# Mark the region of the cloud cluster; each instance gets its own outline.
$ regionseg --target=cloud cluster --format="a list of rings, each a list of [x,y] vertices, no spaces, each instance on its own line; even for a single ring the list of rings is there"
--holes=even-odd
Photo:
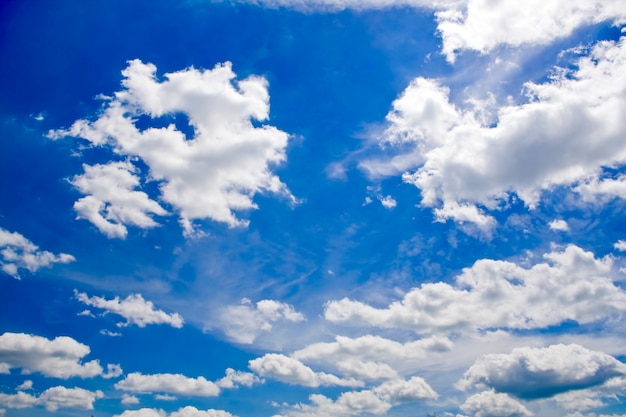
[[[357,387],[364,386],[363,382],[352,378],[346,379],[340,378],[334,375],[321,372],[316,372],[297,359],[280,354],[271,353],[250,361],[249,368],[262,377],[270,378],[290,384],[312,387],[327,386],[336,386]]]
[[[249,299],[243,298],[240,305],[233,305],[225,307],[220,313],[220,318],[226,335],[232,340],[238,343],[247,344],[251,344],[263,332],[271,330],[274,324],[283,320],[290,322],[300,322],[305,320],[304,314],[296,311],[293,306],[289,304],[267,299],[259,301],[253,305]]]
[[[32,395],[19,390],[16,394],[10,394],[0,393],[0,405],[10,408],[15,408],[19,409],[37,406],[43,406],[49,411],[54,412],[61,408],[65,408],[89,410],[94,410],[93,404],[97,399],[104,398],[103,391],[91,391],[80,388],[68,388],[61,386],[57,386],[47,389],[38,396]]]
[[[256,126],[253,122],[265,122],[269,116],[269,98],[266,79],[253,76],[234,82],[236,76],[228,62],[209,70],[188,69],[164,75],[165,81],[158,82],[154,65],[132,59],[123,73],[122,90],[107,98],[102,112],[95,121],[78,120],[68,129],[50,131],[48,135],[52,140],[68,136],[82,138],[96,146],[111,147],[116,154],[132,160],[138,158],[148,167],[150,179],[159,182],[160,199],[177,210],[186,233],[193,233],[193,219],[208,219],[234,226],[247,225],[246,221],[238,218],[234,212],[257,208],[252,198],[259,192],[277,193],[295,201],[287,188],[271,170],[271,166],[284,162],[288,134],[268,125]],[[138,189],[137,169],[133,162],[110,162],[106,164],[85,167],[85,173],[74,178],[72,182],[80,191],[89,194],[77,202],[75,207],[81,217],[87,218],[109,237],[125,237],[127,225],[151,228],[156,224],[149,214],[164,215],[166,210]],[[189,137],[176,127],[176,121],[186,117],[193,134]],[[150,127],[143,129],[140,121],[147,123]]]
[[[170,373],[146,375],[136,372],[129,374],[122,380],[115,384],[115,388],[123,391],[143,393],[167,393],[188,396],[213,397],[219,395],[220,389],[217,385],[201,376],[197,378],[190,378],[180,374],[168,374]]]
[[[157,310],[151,301],[147,301],[139,294],[132,294],[122,300],[117,296],[110,300],[96,296],[89,297],[86,293],[81,293],[75,290],[75,297],[81,302],[89,306],[105,310],[108,313],[119,315],[126,319],[126,323],[118,323],[119,327],[128,326],[134,324],[142,328],[150,324],[167,324],[176,328],[181,328],[184,322],[183,318],[177,313],[169,314],[161,310]]]
[[[187,406],[169,414],[162,410],[149,408],[144,408],[137,410],[126,410],[121,414],[114,417],[234,417],[231,413],[221,410],[210,409],[208,410],[200,410],[192,406]]]
[[[518,401],[505,394],[499,393],[492,391],[485,391],[471,396],[460,406],[461,410],[476,417],[527,417],[533,414]]]
[[[69,263],[75,261],[75,258],[71,255],[63,253],[56,255],[47,251],[42,251],[30,241],[20,234],[16,232],[10,232],[0,227],[0,256],[2,260],[0,262],[0,268],[6,273],[14,277],[19,279],[18,269],[25,269],[33,273],[43,267],[49,267],[56,263]]]
[[[458,388],[465,389],[473,387],[489,387],[497,392],[510,394],[519,398],[527,399],[546,398],[568,391],[587,388],[603,384],[612,378],[626,374],[626,365],[611,356],[601,352],[591,351],[579,345],[573,344],[567,345],[559,344],[541,348],[516,348],[509,354],[491,354],[482,356],[467,370],[458,384]]]
[[[422,378],[413,377],[408,380],[399,379],[387,381],[376,387],[369,390],[343,392],[335,401],[321,394],[314,394],[309,397],[311,404],[297,404],[283,414],[287,417],[326,416],[350,416],[364,414],[384,414],[395,405],[432,399],[436,399],[438,395]]]
[[[535,264],[528,269],[511,262],[482,259],[463,271],[456,279],[455,285],[442,282],[423,284],[407,293],[402,300],[394,302],[386,308],[378,308],[346,298],[327,303],[325,310],[325,319],[337,323],[346,323],[388,328],[405,328],[420,333],[432,333],[466,329],[470,330],[496,328],[531,329],[543,328],[570,320],[582,323],[590,323],[623,312],[626,308],[626,293],[611,281],[612,269],[612,257],[599,258],[571,244],[563,250],[548,253],[543,256],[548,262]]]
[[[90,353],[90,348],[69,337],[62,336],[51,340],[38,336],[21,333],[14,333],[6,332],[0,336],[0,373],[8,374],[11,369],[21,369],[24,374],[39,372],[46,376],[65,379],[72,377],[88,378],[98,376],[109,378],[120,376],[121,372],[119,365],[108,365],[108,372],[104,372],[97,359],[82,364],[81,360]]]
[[[485,230],[492,228],[496,221],[483,211],[502,208],[514,194],[532,209],[536,206],[543,191],[556,186],[570,186],[587,196],[603,193],[611,180],[601,177],[603,168],[620,166],[626,162],[626,147],[622,139],[626,134],[626,123],[621,116],[626,110],[626,37],[617,42],[601,41],[575,63],[575,69],[559,71],[550,81],[541,84],[527,83],[525,87],[529,100],[526,104],[502,106],[497,112],[497,123],[484,126],[474,110],[462,110],[449,101],[449,89],[432,79],[416,78],[393,104],[393,108],[387,117],[389,125],[381,140],[383,144],[409,146],[411,150],[390,160],[363,161],[361,165],[371,176],[392,175],[404,171],[403,180],[420,188],[423,206],[432,207],[439,222],[451,219],[460,222],[471,222]]]

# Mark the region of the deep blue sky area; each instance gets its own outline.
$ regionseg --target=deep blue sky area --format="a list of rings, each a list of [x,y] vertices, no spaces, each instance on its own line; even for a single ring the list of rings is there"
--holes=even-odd
[[[626,202],[626,15],[621,0],[567,0],[514,2],[397,0],[320,0],[50,1],[31,0],[0,3],[0,417],[41,416],[148,417],[339,417],[363,416],[512,417],[626,417],[625,286]]]

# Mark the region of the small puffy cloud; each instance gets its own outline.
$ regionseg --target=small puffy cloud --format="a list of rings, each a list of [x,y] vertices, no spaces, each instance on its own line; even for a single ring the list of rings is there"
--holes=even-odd
[[[25,269],[33,273],[44,267],[49,267],[56,263],[69,263],[75,261],[75,258],[71,255],[63,253],[56,255],[47,251],[42,251],[30,241],[20,234],[16,232],[10,232],[0,227],[0,268],[6,273],[14,277],[19,279],[18,269]]]
[[[80,388],[68,388],[61,386],[57,386],[48,389],[43,392],[38,397],[20,391],[15,394],[8,394],[0,393],[0,405],[10,408],[29,408],[40,405],[45,407],[49,411],[53,412],[61,408],[65,408],[91,410],[94,408],[93,404],[96,400],[105,397],[101,391],[91,391]]]
[[[457,386],[462,389],[473,387],[486,387],[521,398],[531,399],[551,397],[557,394],[573,390],[587,388],[603,384],[609,379],[626,374],[626,366],[613,357],[601,352],[591,351],[579,345],[573,344],[567,345],[560,344],[542,348],[531,348],[527,347],[514,349],[510,354],[492,354],[481,356],[466,372]]]
[[[134,59],[123,72],[122,90],[107,98],[102,111],[96,121],[78,120],[69,129],[49,131],[50,139],[69,137],[83,138],[94,146],[111,148],[116,154],[133,160],[138,157],[149,169],[149,178],[159,182],[160,200],[174,208],[187,235],[194,234],[193,219],[211,219],[233,227],[247,225],[247,221],[238,218],[236,212],[258,208],[253,201],[254,194],[267,192],[282,195],[295,202],[295,198],[270,168],[284,161],[289,134],[269,125],[256,126],[254,122],[265,122],[269,117],[269,103],[268,84],[265,78],[254,76],[238,81],[230,63],[219,64],[210,70],[187,69],[165,75],[162,82],[157,81],[155,65]],[[89,173],[75,178],[72,182],[89,194],[77,208],[81,215],[91,220],[109,236],[123,237],[126,224],[151,228],[155,225],[149,214],[164,214],[164,210],[138,188],[137,170],[127,163],[111,163],[86,169],[108,172],[104,178],[92,178]],[[115,188],[122,192],[120,196],[111,194],[109,189],[103,189],[104,182],[120,177],[125,181]],[[189,139],[173,122],[178,118],[186,118],[192,133]],[[135,124],[142,117],[151,127],[142,129]]]
[[[233,389],[243,385],[243,386],[250,387],[256,383],[262,382],[255,374],[241,371],[237,371],[231,368],[227,368],[225,376],[216,382],[219,387],[225,389]]]
[[[551,221],[548,225],[551,230],[567,232],[569,230],[569,226],[567,222],[566,221],[561,219]]]
[[[462,50],[473,50],[486,54],[501,44],[513,46],[530,45],[546,45],[556,39],[565,37],[573,33],[579,27],[607,21],[622,22],[626,21],[626,12],[620,0],[589,1],[585,0],[555,0],[551,1],[531,0],[523,3],[515,2],[491,2],[484,0],[466,0],[449,4],[449,7],[442,7],[436,13],[439,31],[443,41],[443,52],[449,61],[454,62],[456,53]]]
[[[249,299],[243,298],[240,305],[233,305],[225,307],[220,314],[221,321],[227,336],[237,343],[250,344],[263,332],[271,330],[274,324],[280,321],[297,322],[304,321],[306,317],[301,313],[296,311],[292,305],[272,300],[262,300],[253,305]]]
[[[107,313],[112,313],[121,316],[126,319],[126,323],[118,323],[118,326],[123,327],[134,324],[142,328],[150,324],[167,324],[176,328],[181,328],[184,322],[183,318],[177,313],[169,314],[161,310],[157,310],[151,301],[147,301],[139,294],[132,294],[122,300],[118,297],[108,300],[103,297],[94,296],[90,297],[85,293],[81,293],[75,290],[75,297],[81,302],[89,306],[106,310]]]
[[[31,380],[26,380],[16,388],[19,391],[28,390],[32,389],[33,385],[33,381]]]
[[[145,375],[135,372],[127,375],[126,378],[116,383],[115,388],[124,391],[142,393],[163,393],[187,396],[212,397],[219,395],[220,389],[217,385],[201,376],[197,378],[190,378],[180,374],[159,374]]]
[[[22,369],[22,374],[28,374],[34,372],[39,372],[47,376],[65,379],[77,376],[83,378],[88,378],[98,376],[110,376],[109,372],[105,374],[97,359],[82,364],[81,360],[90,353],[90,348],[69,337],[62,336],[51,340],[38,336],[21,333],[12,333],[6,332],[0,336],[0,370],[6,371],[1,373],[8,373],[10,369]],[[109,365],[108,371],[114,373],[121,372],[119,365]]]
[[[626,240],[619,240],[614,244],[614,248],[619,251],[626,251]]]
[[[505,394],[499,393],[492,391],[484,391],[467,398],[465,402],[460,406],[461,410],[476,417],[528,417],[533,414],[518,401]]]
[[[140,403],[139,398],[133,395],[127,394],[126,393],[122,395],[121,403],[125,405],[136,405]]]
[[[370,390],[343,392],[336,400],[317,394],[309,396],[311,404],[298,404],[283,412],[286,417],[342,416],[351,416],[365,414],[372,414],[379,415],[387,413],[393,406],[404,403],[436,399],[438,395],[422,378],[414,377],[409,380],[400,380],[388,381]]]
[[[107,164],[91,166],[83,165],[84,174],[76,176],[71,180],[71,184],[87,197],[81,198],[74,203],[74,208],[80,218],[88,220],[109,238],[124,238],[128,235],[126,225],[136,226],[144,229],[158,226],[149,214],[164,215],[168,214],[158,203],[150,199],[146,193],[136,190],[140,184],[140,180],[137,174],[137,168],[129,162],[112,162]]]
[[[354,387],[363,386],[363,382],[353,379],[343,379],[331,374],[320,372],[316,372],[298,360],[281,354],[267,354],[248,362],[250,369],[262,377],[272,378],[285,383],[296,385],[301,385],[310,387],[329,386],[341,386]]]
[[[421,361],[429,355],[437,352],[448,351],[453,347],[453,343],[445,337],[435,336],[410,342],[403,343],[373,335],[365,335],[355,338],[343,336],[336,336],[335,342],[322,342],[312,344],[293,353],[292,357],[301,360],[309,360],[334,364],[343,375],[367,380],[388,379],[394,379],[399,376],[390,364],[403,364]]]
[[[544,254],[547,262],[536,264],[528,268],[509,262],[483,259],[476,262],[472,267],[464,269],[453,285],[444,282],[426,283],[408,292],[401,301],[395,301],[386,308],[376,308],[362,302],[346,298],[328,302],[325,308],[325,319],[337,323],[345,323],[387,328],[405,328],[419,332],[443,332],[452,330],[501,328],[524,329],[543,328],[570,320],[587,324],[626,311],[626,292],[616,286],[610,278],[613,272],[612,257],[596,259],[593,254],[571,244],[563,250]]]
[[[137,410],[127,410],[121,414],[114,417],[234,417],[231,413],[221,410],[210,409],[208,410],[200,410],[191,406],[187,406],[182,408],[177,411],[168,414],[164,411],[159,409],[144,408]]]
[[[626,134],[626,122],[622,116],[626,110],[623,92],[626,88],[626,36],[617,42],[607,41],[599,42],[569,70],[563,70],[543,84],[528,83],[524,86],[529,100],[523,104],[502,106],[497,111],[497,122],[485,126],[474,110],[459,108],[449,100],[449,89],[437,81],[420,77],[414,80],[393,103],[391,112],[386,116],[389,124],[381,139],[381,145],[398,147],[400,154],[391,159],[375,159],[362,161],[360,165],[372,178],[401,174],[404,181],[420,189],[422,206],[433,208],[437,221],[453,220],[459,223],[471,223],[487,233],[495,226],[495,219],[486,211],[504,208],[511,196],[517,196],[531,209],[536,207],[543,192],[559,186],[568,187],[584,196],[584,184],[592,184],[594,179],[608,185],[601,177],[605,167],[619,167],[626,163],[626,145],[622,139]]]

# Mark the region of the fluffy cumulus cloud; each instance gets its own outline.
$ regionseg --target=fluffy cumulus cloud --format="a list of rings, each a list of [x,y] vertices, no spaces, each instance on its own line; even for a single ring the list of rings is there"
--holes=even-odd
[[[249,299],[243,298],[240,305],[233,305],[225,307],[220,314],[221,321],[224,331],[229,338],[238,343],[247,344],[251,344],[263,332],[271,330],[274,324],[280,321],[296,322],[300,322],[305,320],[304,314],[296,311],[292,305],[272,300],[261,300],[253,305]]]
[[[118,323],[119,327],[128,326],[134,324],[140,327],[144,327],[150,324],[167,324],[176,328],[181,328],[184,322],[183,318],[177,313],[169,314],[161,310],[156,309],[153,303],[144,299],[140,294],[132,294],[122,300],[117,296],[110,300],[96,296],[89,297],[86,293],[81,293],[75,290],[75,297],[81,302],[89,306],[105,310],[108,313],[112,313],[121,316],[126,319],[126,322]]]
[[[69,263],[75,261],[75,258],[71,255],[63,253],[56,255],[47,251],[42,251],[34,244],[18,232],[10,232],[0,227],[0,268],[6,273],[16,278],[19,278],[19,269],[25,269],[33,273],[44,267],[49,267],[56,263]]]
[[[93,405],[96,400],[104,397],[103,391],[91,391],[80,388],[68,388],[61,386],[58,386],[47,389],[38,396],[33,395],[20,391],[15,394],[8,394],[0,393],[0,405],[10,408],[30,408],[36,406],[43,406],[49,411],[54,412],[61,408],[90,410],[95,409]]]
[[[135,189],[140,185],[140,180],[135,166],[129,162],[112,162],[108,164],[91,166],[83,165],[84,174],[76,176],[71,181],[72,185],[86,196],[75,202],[74,206],[79,218],[83,218],[91,222],[104,234],[111,238],[125,238],[127,234],[126,224],[144,228],[150,228],[158,225],[149,214],[163,215],[168,214],[158,203],[150,199],[146,193]]]
[[[565,232],[569,230],[569,226],[567,222],[566,221],[561,219],[557,219],[550,222],[548,225],[552,230],[557,231],[561,231]]]
[[[271,353],[250,361],[249,364],[250,369],[261,376],[278,380],[290,384],[312,387],[327,386],[340,386],[355,387],[362,386],[363,382],[352,378],[346,379],[340,378],[334,375],[321,372],[316,372],[298,360],[281,354],[275,354]]]
[[[607,257],[600,259],[576,246],[571,245],[562,250],[544,254],[546,261],[526,268],[511,262],[484,259],[476,262],[472,267],[464,269],[453,285],[444,282],[426,283],[408,292],[401,301],[392,302],[387,308],[377,308],[364,303],[346,298],[328,303],[325,308],[325,318],[336,323],[356,324],[387,328],[402,328],[411,329],[419,333],[442,332],[454,330],[500,328],[529,329],[543,328],[570,320],[580,323],[590,323],[626,311],[626,293],[614,284],[610,276],[614,275],[612,257]]]
[[[372,389],[368,390],[344,392],[335,400],[319,394],[314,394],[309,397],[311,404],[298,404],[284,411],[284,415],[289,417],[322,416],[349,416],[365,414],[384,414],[398,404],[435,399],[439,396],[422,378],[413,377],[408,380],[398,380],[388,381]]]
[[[177,411],[168,414],[164,411],[159,409],[144,408],[137,410],[127,410],[121,414],[114,417],[234,417],[232,414],[226,411],[213,409],[205,410],[200,410],[192,406],[187,406],[182,408]]]
[[[579,345],[574,344],[566,345],[560,344],[542,348],[516,348],[509,354],[491,354],[482,356],[467,370],[458,384],[459,388],[466,389],[472,387],[489,387],[498,392],[510,394],[520,398],[530,399],[550,397],[563,392],[591,387],[604,384],[607,380],[626,374],[626,366],[613,357],[601,352],[591,351]]]
[[[486,391],[474,395],[468,398],[461,406],[461,410],[476,417],[525,417],[530,416],[533,414],[518,401],[505,394],[500,393],[496,393],[492,391]]]
[[[453,343],[445,337],[436,336],[415,341],[403,343],[373,335],[366,335],[355,338],[343,336],[337,336],[335,342],[325,342],[315,343],[293,353],[293,358],[334,364],[343,375],[365,380],[392,379],[399,377],[393,365],[416,363],[437,352],[449,351],[453,347]]]
[[[226,389],[233,389],[242,386],[250,387],[256,383],[262,382],[262,380],[252,373],[240,371],[237,371],[231,368],[227,368],[225,376],[216,382],[218,387]]]
[[[597,189],[612,179],[602,177],[603,168],[620,166],[626,163],[626,147],[622,139],[626,133],[626,123],[621,115],[626,111],[626,37],[617,42],[604,41],[597,44],[577,61],[574,70],[560,70],[550,81],[541,84],[529,83],[525,85],[529,102],[519,105],[507,105],[498,109],[496,124],[484,125],[475,110],[463,110],[450,102],[448,88],[431,79],[416,78],[395,102],[387,117],[389,125],[381,140],[383,144],[412,149],[391,159],[362,161],[361,166],[372,176],[392,175],[402,172],[404,181],[417,187],[421,192],[423,206],[432,207],[439,222],[452,219],[458,222],[470,222],[485,230],[492,228],[496,221],[484,211],[505,207],[512,195],[518,196],[530,209],[536,206],[543,191],[558,186],[572,187],[583,195],[593,195],[584,187]]]
[[[50,340],[43,337],[21,333],[12,333],[6,332],[0,336],[0,373],[9,373],[11,369],[21,369],[24,374],[39,372],[47,376],[66,379],[72,377],[88,378],[97,376],[114,377],[121,375],[121,368],[117,365],[109,365],[108,372],[104,372],[97,359],[82,364],[81,360],[91,352],[89,347],[69,337],[60,337]]]
[[[146,375],[136,372],[129,374],[122,380],[115,384],[115,388],[124,391],[142,393],[163,393],[188,396],[211,397],[219,395],[220,389],[217,385],[201,376],[197,378],[190,378],[180,374],[158,374]]]
[[[233,226],[246,225],[246,221],[238,218],[235,212],[257,208],[252,198],[259,192],[277,193],[295,201],[287,188],[271,170],[272,166],[284,161],[288,134],[270,125],[256,126],[252,123],[266,121],[269,116],[269,97],[266,79],[254,76],[234,82],[236,76],[229,63],[220,64],[211,70],[188,69],[166,74],[162,83],[157,80],[155,66],[134,59],[123,72],[123,89],[106,100],[103,110],[96,121],[78,120],[69,129],[52,131],[47,135],[53,139],[69,136],[83,138],[95,146],[109,146],[117,154],[131,159],[138,158],[149,167],[149,178],[159,182],[160,199],[177,210],[186,233],[193,233],[193,219],[210,219]],[[74,178],[73,184],[90,195],[76,202],[78,212],[110,236],[123,237],[126,223],[141,227],[154,227],[154,222],[148,214],[165,214],[163,209],[138,189],[137,169],[130,163],[114,163],[87,168],[84,175]],[[175,118],[185,115],[193,132],[190,138],[175,126]],[[151,127],[141,129],[136,121],[146,117]],[[108,182],[121,180],[112,190],[104,187]],[[96,178],[91,173],[106,172],[102,178]]]

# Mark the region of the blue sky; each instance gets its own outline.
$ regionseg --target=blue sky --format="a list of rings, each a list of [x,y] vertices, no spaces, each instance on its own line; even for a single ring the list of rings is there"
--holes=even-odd
[[[393,416],[484,417],[622,417],[626,415],[626,287],[626,222],[623,215],[626,192],[626,12],[622,0],[494,2],[483,0],[233,0],[3,2],[0,6],[0,174],[0,416],[241,417]]]

